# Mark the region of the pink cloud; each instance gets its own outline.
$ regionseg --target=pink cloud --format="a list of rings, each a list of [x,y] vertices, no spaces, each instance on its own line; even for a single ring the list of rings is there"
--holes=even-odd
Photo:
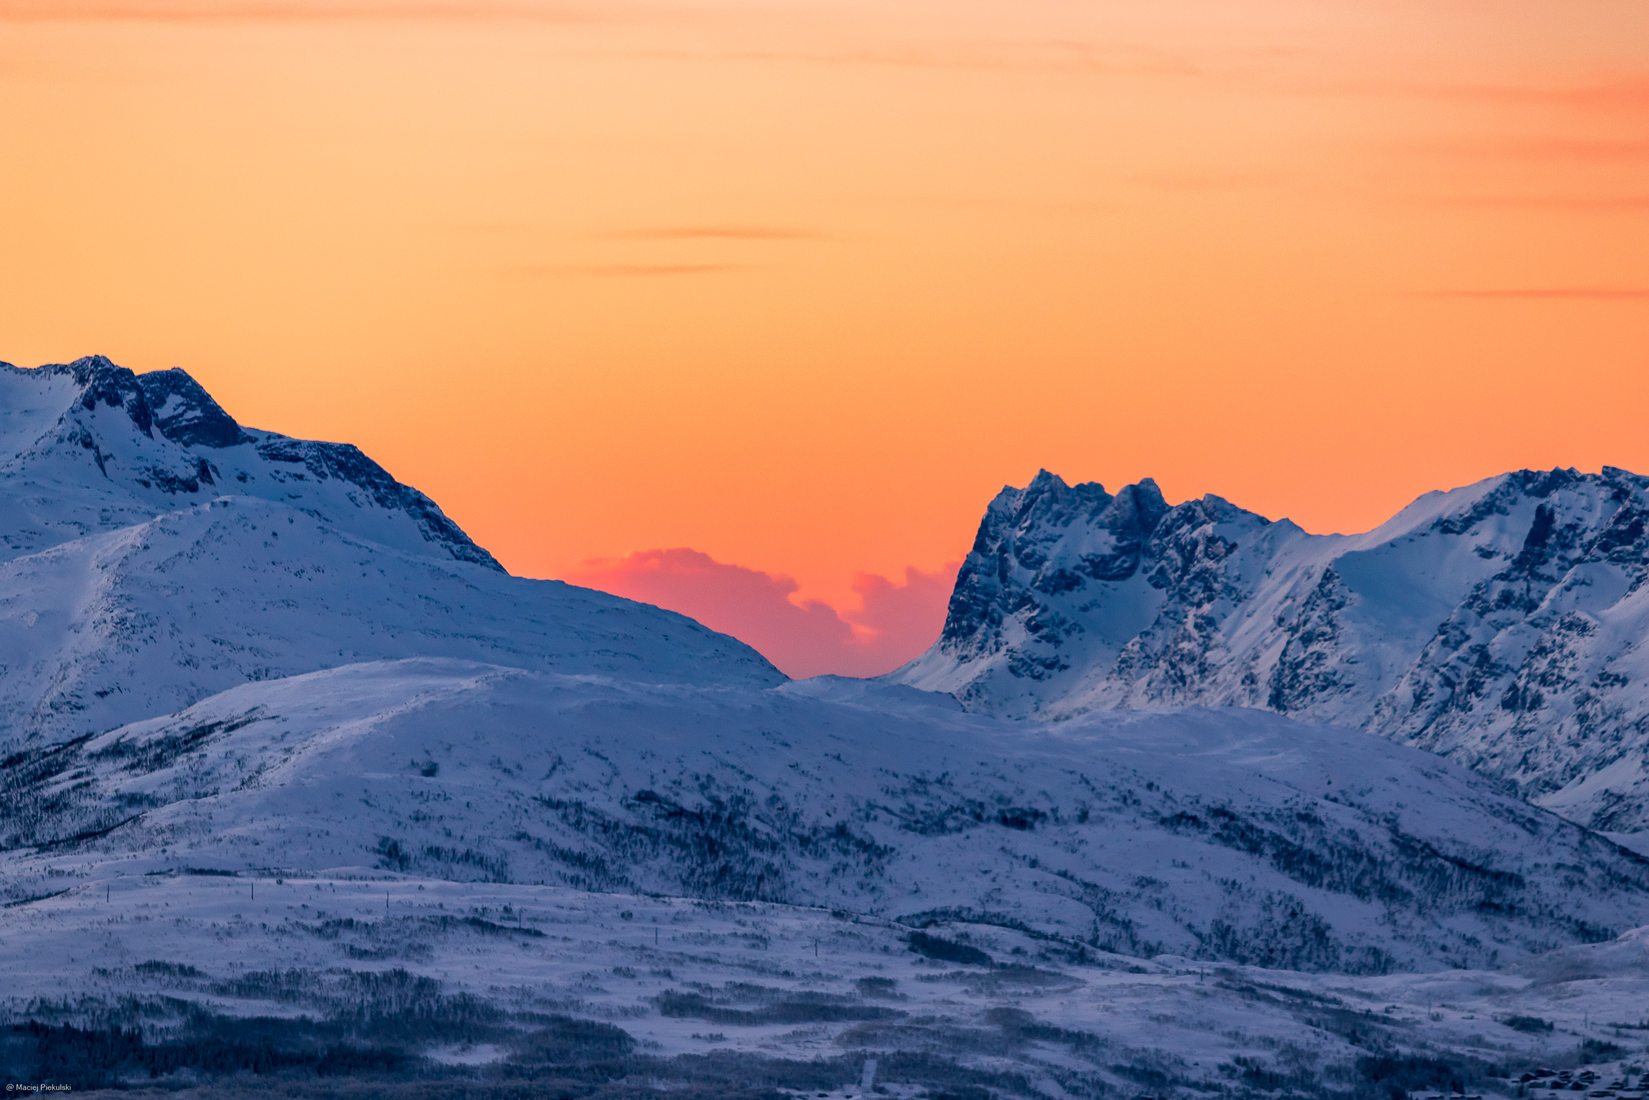
[[[840,609],[825,601],[797,599],[798,583],[791,577],[718,561],[699,550],[679,548],[636,552],[623,558],[587,561],[564,578],[568,581],[681,612],[753,646],[789,676],[802,677],[827,673],[867,677],[887,672],[924,651],[939,635],[955,574],[954,565],[932,573],[907,566],[902,579],[862,573],[853,582],[857,605]]]

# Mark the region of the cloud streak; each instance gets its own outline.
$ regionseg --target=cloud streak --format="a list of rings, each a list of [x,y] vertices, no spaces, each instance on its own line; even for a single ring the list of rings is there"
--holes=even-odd
[[[1001,73],[1063,73],[1088,76],[1195,77],[1211,75],[1207,66],[1173,52],[1149,46],[1103,45],[1076,40],[1053,40],[1015,43],[953,43],[809,48],[710,50],[626,50],[625,56],[643,60],[749,63]]]
[[[1303,85],[1281,89],[1309,93],[1378,97],[1393,96],[1459,102],[1474,102],[1492,106],[1572,110],[1590,112],[1640,112],[1649,110],[1649,73],[1633,71],[1586,82],[1518,83],[1467,82],[1430,82],[1395,80],[1366,80]]]
[[[955,575],[955,566],[931,572],[908,567],[898,579],[862,573],[854,581],[855,606],[839,608],[824,601],[797,599],[798,583],[790,577],[723,562],[688,547],[637,552],[623,558],[587,561],[563,579],[680,612],[753,645],[790,676],[830,674],[869,676],[889,671],[923,651],[938,638]]]
[[[1518,288],[1452,289],[1420,292],[1419,296],[1432,298],[1479,301],[1569,301],[1592,302],[1649,302],[1649,287],[1532,287]]]
[[[1649,162],[1649,139],[1580,139],[1561,136],[1536,136],[1532,137],[1466,140],[1449,143],[1435,143],[1422,147],[1424,151],[1449,155],[1462,155],[1486,159],[1522,160],[1571,164],[1613,165]]]
[[[1456,209],[1509,210],[1548,210],[1584,213],[1629,213],[1649,210],[1649,194],[1639,195],[1473,195],[1432,197],[1422,200],[1429,205]]]
[[[731,273],[752,270],[757,265],[724,263],[600,263],[595,264],[543,265],[529,266],[515,269],[515,274],[530,278],[576,277],[581,276],[609,278],[647,278],[701,276]]]
[[[607,3],[581,3],[562,0],[472,0],[465,2],[447,0],[193,0],[0,0],[0,23],[109,23],[202,25],[249,23],[330,23],[378,21],[514,22],[518,23],[587,24],[627,21],[644,15],[639,9]]]
[[[813,231],[777,226],[726,224],[691,225],[650,227],[615,231],[603,235],[603,239],[630,241],[724,241],[772,242],[813,241],[829,239],[824,235]]]

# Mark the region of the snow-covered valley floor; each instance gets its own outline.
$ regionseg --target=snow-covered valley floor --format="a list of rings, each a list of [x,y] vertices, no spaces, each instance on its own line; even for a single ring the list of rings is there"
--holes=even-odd
[[[870,1060],[878,1096],[1392,1096],[1390,1088],[1462,1087],[1485,1096],[1517,1096],[1519,1075],[1592,1066],[1602,1080],[1649,1061],[1649,931],[1541,957],[1504,970],[1349,978],[1215,964],[1165,956],[1143,961],[996,927],[952,924],[921,930],[814,909],[405,878],[285,878],[178,874],[79,882],[58,895],[0,910],[0,1009],[7,1017],[79,1029],[13,1033],[5,1056],[12,1067],[43,1057],[24,1078],[178,1088],[211,1071],[210,1096],[235,1088],[309,1095],[424,1095],[427,1087],[574,1096],[859,1096]],[[140,1045],[108,1040],[109,1029],[144,1025]]]

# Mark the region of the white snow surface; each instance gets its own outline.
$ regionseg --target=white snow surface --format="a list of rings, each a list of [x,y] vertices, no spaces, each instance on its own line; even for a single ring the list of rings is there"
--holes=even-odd
[[[460,657],[537,668],[629,675],[639,679],[691,679],[770,684],[783,678],[749,648],[677,614],[558,582],[528,580],[451,558],[410,555],[353,537],[292,506],[237,496],[218,499],[0,563],[0,745],[94,732],[137,718],[172,711],[232,685],[372,659],[424,656]]]

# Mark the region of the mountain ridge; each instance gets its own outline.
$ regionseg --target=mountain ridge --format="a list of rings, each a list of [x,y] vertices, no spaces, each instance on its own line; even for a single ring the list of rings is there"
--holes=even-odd
[[[1649,480],[1614,466],[1592,474],[1572,469],[1518,471],[1421,497],[1377,527],[1357,535],[1314,535],[1210,495],[1170,506],[1149,480],[1111,495],[1095,483],[1071,485],[1044,471],[1024,489],[1007,488],[990,503],[960,574],[938,643],[890,678],[922,688],[952,692],[971,707],[1009,715],[1055,717],[1094,708],[1163,705],[1236,705],[1358,727],[1453,756],[1602,828],[1649,827],[1649,782],[1641,762],[1649,745],[1649,659],[1635,642],[1649,632]],[[1612,778],[1600,786],[1594,776],[1612,767]]]

